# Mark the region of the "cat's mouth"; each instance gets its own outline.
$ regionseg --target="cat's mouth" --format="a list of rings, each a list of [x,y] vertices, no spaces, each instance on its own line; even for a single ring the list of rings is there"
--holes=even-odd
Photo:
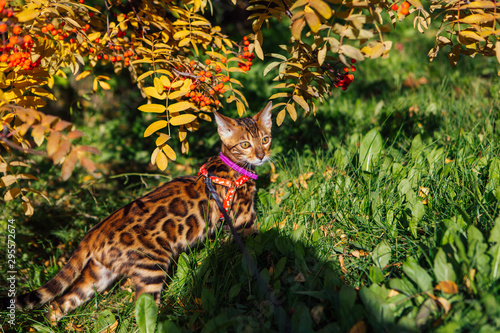
[[[264,164],[264,163],[268,161],[268,157],[267,156],[262,159],[257,159],[259,158],[254,159],[251,161],[250,162],[251,165],[256,166],[260,166]]]

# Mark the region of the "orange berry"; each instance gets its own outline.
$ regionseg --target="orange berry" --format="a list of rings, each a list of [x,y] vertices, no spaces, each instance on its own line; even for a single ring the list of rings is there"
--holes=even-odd
[[[2,33],[6,31],[7,29],[7,25],[5,23],[1,23],[3,24],[0,24],[0,33]]]
[[[400,13],[400,14],[404,15],[408,15],[409,13],[409,9],[405,8],[401,8]]]
[[[110,58],[111,62],[116,62],[116,57],[115,56],[111,56]]]
[[[205,77],[203,76],[198,79],[202,82],[206,81],[205,80]]]
[[[191,84],[189,88],[191,89],[189,90],[194,90],[196,88],[196,84]]]
[[[250,42],[247,40],[245,40],[244,44],[245,46],[249,46]]]
[[[104,60],[108,60],[109,56],[106,54],[104,54],[103,57]]]
[[[244,36],[243,39],[245,41],[247,41],[248,37],[247,39],[247,36]]]
[[[210,59],[206,59],[205,62],[206,65],[210,65],[211,61]]]
[[[219,73],[221,70],[221,68],[218,64],[215,68],[215,71]]]
[[[225,64],[227,61],[224,57],[222,60],[221,58],[221,63]]]
[[[57,35],[57,30],[53,29],[52,31],[51,29],[51,33],[53,36]]]
[[[205,74],[205,77],[210,78],[212,74],[212,73],[207,71]]]
[[[351,69],[352,72],[355,72],[356,71],[356,67],[354,66],[352,66]]]
[[[405,9],[409,9],[410,5],[411,4],[405,1],[402,5],[402,8]]]
[[[205,106],[205,102],[203,100],[200,104],[201,107],[204,107]]]
[[[43,32],[41,33],[47,33],[48,31],[47,27],[42,27],[41,31]]]
[[[192,60],[190,62],[190,67],[194,68],[195,66],[195,62],[196,61]]]
[[[215,90],[210,90],[209,94],[212,95],[216,94],[215,93]]]
[[[53,24],[50,23],[46,26],[48,30],[53,30],[54,28]]]
[[[88,30],[90,27],[90,25],[89,24],[85,24],[84,28],[86,29],[84,30]]]
[[[117,56],[116,59],[116,61],[121,61],[122,59],[122,57],[121,56]]]
[[[16,35],[20,34],[22,29],[21,28],[20,26],[14,26],[12,32]]]

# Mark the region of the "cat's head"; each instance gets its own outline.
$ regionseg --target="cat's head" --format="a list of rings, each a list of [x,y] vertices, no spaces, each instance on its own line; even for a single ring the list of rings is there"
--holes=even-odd
[[[223,153],[230,155],[234,162],[242,166],[259,166],[266,162],[269,158],[272,139],[271,134],[272,121],[271,116],[272,102],[269,102],[262,110],[253,117],[234,119],[224,116],[214,111],[214,113],[218,128],[218,132],[223,143]]]

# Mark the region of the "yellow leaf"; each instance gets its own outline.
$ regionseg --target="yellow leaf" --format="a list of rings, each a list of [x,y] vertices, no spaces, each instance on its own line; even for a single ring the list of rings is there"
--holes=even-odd
[[[147,96],[155,98],[161,100],[166,99],[166,95],[165,93],[159,94],[155,88],[156,87],[146,87],[145,89],[144,87],[144,92],[145,92]]]
[[[46,148],[48,157],[50,157],[56,152],[59,145],[60,138],[60,134],[59,133],[54,131],[49,136],[47,140],[47,146]]]
[[[186,90],[178,90],[180,91],[175,91],[168,94],[168,99],[170,100],[174,100],[183,96],[190,91]]]
[[[300,41],[301,39],[301,33],[305,25],[305,21],[304,18],[300,18],[293,22],[291,30],[293,36],[295,40]]]
[[[182,101],[182,102],[175,103],[168,106],[168,111],[171,113],[183,111],[189,109],[193,109],[197,110],[197,108],[191,103],[186,101]]]
[[[87,70],[82,72],[76,76],[75,80],[78,81],[85,78],[91,74],[91,71],[89,70]]]
[[[351,58],[356,60],[361,61],[365,58],[364,57],[361,51],[358,49],[352,46],[347,44],[343,44],[342,46],[341,44],[339,51],[343,54]]]
[[[165,112],[166,108],[164,105],[156,104],[144,104],[146,105],[141,105],[138,109],[143,112],[156,113],[161,113]]]
[[[484,38],[479,35],[475,32],[466,30],[463,30],[459,32],[459,36],[462,37],[459,42],[465,45],[471,44],[477,41],[482,42],[486,41],[485,40]]]
[[[165,170],[168,165],[168,159],[165,154],[161,151],[159,151],[157,156],[156,159],[156,164],[159,169],[163,171]]]
[[[454,294],[458,293],[458,287],[454,281],[440,281],[438,285],[436,287],[437,290],[440,290],[448,294]]]
[[[16,182],[16,177],[13,175],[7,175],[0,178],[0,187],[6,187],[11,185]]]
[[[162,148],[163,152],[165,153],[168,158],[174,161],[176,160],[176,154],[174,150],[168,145],[164,145]]]
[[[287,97],[291,97],[291,94],[290,93],[282,92],[281,93],[277,93],[272,95],[272,96],[268,98],[270,99],[281,98]]]
[[[256,37],[254,43],[256,55],[262,60],[264,59],[264,55],[262,49],[262,43],[263,39],[262,32],[263,31],[259,30],[256,35]]]
[[[144,133],[144,137],[148,137],[149,136],[155,132],[167,126],[168,124],[168,122],[164,120],[161,120],[157,121],[148,126]]]
[[[500,63],[500,41],[497,41],[495,45],[496,57],[498,62]]]
[[[189,152],[189,142],[187,141],[183,141],[182,144],[182,153],[184,154],[188,154]]]
[[[97,92],[98,86],[98,82],[99,82],[96,77],[93,82],[93,92]]]
[[[71,146],[69,140],[63,140],[56,151],[52,156],[54,164],[56,165],[60,164],[68,152]]]
[[[22,204],[23,210],[26,216],[32,216],[34,212],[34,209],[32,203],[29,201],[25,202],[22,202]]]
[[[160,78],[160,79],[162,83],[165,87],[170,87],[171,83],[168,77],[169,76],[163,75]]]
[[[157,156],[160,151],[160,149],[158,146],[153,152],[151,156],[151,164],[155,165],[156,164],[156,160]]]
[[[294,104],[286,104],[286,109],[293,121],[296,121],[297,117],[296,109],[295,108]]]
[[[310,112],[310,109],[307,103],[302,96],[297,95],[293,95],[293,100],[303,108],[306,112]]]
[[[318,64],[321,66],[323,64],[326,57],[327,49],[327,45],[326,43],[319,49],[318,54]]]
[[[485,22],[494,20],[495,16],[491,14],[472,14],[460,19],[459,22],[460,23],[473,24],[477,24],[481,22]]]
[[[328,20],[332,15],[332,11],[329,5],[326,3],[320,0],[311,0],[309,3],[309,5],[315,9],[321,16]]]
[[[320,27],[321,27],[321,23],[320,20],[316,14],[313,9],[306,5],[304,9],[304,13],[306,21],[310,28],[314,33],[318,32]]]
[[[178,126],[191,123],[192,122],[197,118],[197,116],[192,114],[184,114],[174,117],[173,116],[170,120],[170,123],[174,126]]]
[[[21,23],[33,20],[40,14],[38,11],[31,9],[26,9],[16,14],[15,16],[20,23]]]
[[[163,85],[161,81],[158,77],[154,77],[154,86],[157,91],[157,92],[160,96],[163,92]]]
[[[155,72],[151,70],[149,71],[148,71],[140,75],[137,79],[137,81],[141,81],[147,77],[155,73]]]
[[[170,139],[170,136],[163,133],[156,133],[160,136],[156,139],[156,145],[159,146],[160,146]]]
[[[179,47],[183,47],[187,45],[191,42],[191,38],[184,38],[186,39],[182,39],[178,44]]]
[[[11,188],[5,193],[4,197],[4,201],[10,201],[14,199],[21,193],[21,189],[19,188]]]
[[[99,81],[99,84],[101,88],[105,90],[109,90],[111,89],[110,85],[106,82],[102,81]]]
[[[285,109],[284,109],[282,110],[278,113],[278,114],[276,118],[276,123],[278,126],[282,126],[280,125],[282,124],[286,114]]]
[[[238,114],[240,117],[244,114],[245,110],[245,106],[244,105],[240,100],[236,100],[236,103]]]
[[[83,158],[79,161],[82,165],[87,171],[95,176],[98,176],[93,172],[97,169],[97,165],[94,162],[87,158]]]
[[[77,151],[74,150],[70,152],[70,153],[66,158],[62,166],[61,175],[63,180],[65,181],[69,179],[70,178],[75,166],[78,156]]]
[[[176,32],[173,37],[174,39],[179,40],[184,38],[189,35],[190,35],[191,32],[188,30],[181,30]]]

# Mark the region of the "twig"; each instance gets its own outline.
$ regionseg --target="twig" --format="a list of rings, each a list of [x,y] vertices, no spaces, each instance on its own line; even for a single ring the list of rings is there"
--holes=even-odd
[[[47,155],[46,154],[45,152],[42,152],[34,150],[30,148],[25,148],[9,140],[2,136],[0,137],[0,141],[13,148],[17,150],[22,151],[25,153],[29,153],[38,155],[43,156]]]

